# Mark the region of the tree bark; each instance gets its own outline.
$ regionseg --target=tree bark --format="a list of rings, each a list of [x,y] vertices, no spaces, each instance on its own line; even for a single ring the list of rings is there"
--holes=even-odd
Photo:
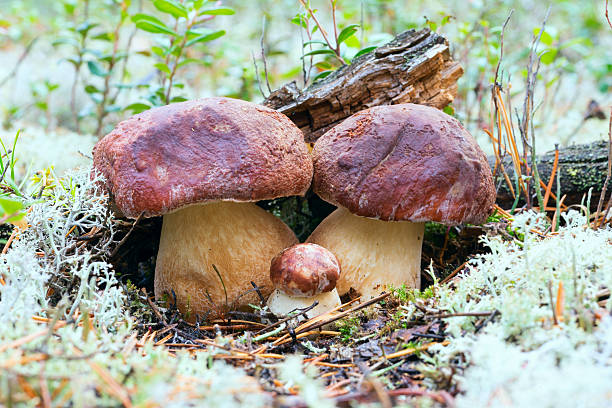
[[[461,65],[451,58],[447,39],[427,29],[417,30],[411,29],[400,34],[390,42],[354,60],[351,65],[344,66],[321,81],[301,91],[297,87],[295,81],[285,85],[275,91],[265,100],[264,104],[285,114],[303,131],[306,141],[313,142],[327,130],[358,111],[374,106],[412,102],[431,106],[441,109],[452,102],[457,92],[456,82],[463,72]]]
[[[560,174],[561,197],[566,194],[564,205],[580,204],[584,196],[588,194],[589,189],[593,189],[590,202],[591,211],[596,209],[599,198],[607,173],[608,151],[607,141],[600,141],[595,143],[570,146],[559,150],[559,161],[558,165]],[[541,179],[547,185],[552,172],[555,154],[553,150],[537,157],[536,161]],[[510,208],[515,200],[502,176],[498,170],[496,180],[499,187],[497,191],[497,204],[504,208]],[[513,166],[510,158],[505,158],[504,167],[511,181],[515,183]],[[488,157],[492,170],[495,163],[495,157]],[[553,183],[552,193],[556,195],[556,174]],[[555,202],[551,197],[547,206],[556,206]],[[524,205],[524,199],[520,198],[519,206]],[[532,202],[537,206],[537,200],[534,195]],[[587,204],[586,197],[583,205]]]

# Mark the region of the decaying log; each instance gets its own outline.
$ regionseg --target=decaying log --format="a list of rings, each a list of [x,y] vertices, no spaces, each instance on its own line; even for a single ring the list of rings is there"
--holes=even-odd
[[[591,210],[595,210],[607,174],[608,149],[607,142],[602,141],[594,143],[570,146],[559,150],[559,163],[561,196],[567,195],[564,201],[565,205],[580,204],[584,196],[592,187]],[[541,179],[547,185],[552,171],[554,159],[554,150],[537,157],[536,161]],[[501,183],[497,196],[497,203],[503,208],[510,208],[515,200],[502,177],[498,175],[498,183]],[[511,159],[507,157],[504,161],[504,167],[510,179],[514,183],[514,173]],[[495,157],[488,157],[492,169],[495,162]],[[548,206],[555,207],[555,200],[549,199]],[[554,179],[552,192],[556,194],[556,178]],[[518,205],[523,205],[525,200],[521,199]],[[533,203],[538,204],[534,197]]]
[[[350,65],[344,66],[321,81],[300,92],[294,81],[274,91],[263,103],[285,114],[304,132],[306,141],[313,142],[328,129],[354,113],[373,106],[412,102],[432,106],[440,109],[452,102],[457,92],[456,82],[463,72],[461,65],[452,59],[449,50],[448,44],[445,38],[426,29],[418,30],[411,29],[400,34],[390,42],[358,58]]]

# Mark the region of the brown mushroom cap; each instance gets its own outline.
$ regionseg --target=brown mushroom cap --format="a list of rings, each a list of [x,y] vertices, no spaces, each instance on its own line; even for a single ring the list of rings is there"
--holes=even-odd
[[[149,110],[124,121],[94,146],[94,167],[104,175],[118,208],[126,216],[136,218],[141,212],[145,216],[157,216],[191,204],[220,200],[248,202],[293,195],[303,195],[309,186],[312,174],[312,164],[300,130],[284,115],[271,109],[252,103],[235,99],[217,97],[177,103]]]
[[[324,292],[328,292],[333,290],[340,275],[340,265],[332,252],[317,244],[306,243],[292,246],[282,251],[272,260],[270,270],[270,278],[276,288],[291,296],[300,297],[310,297]]]
[[[454,118],[434,108],[412,104],[400,104],[385,106],[378,106],[356,113],[324,134],[316,143],[313,151],[314,169],[314,191],[323,199],[338,206],[343,206],[356,215],[390,221],[405,220],[415,222],[433,221],[452,225],[463,223],[482,223],[491,212],[495,199],[495,192],[490,168],[484,154],[468,131]]]

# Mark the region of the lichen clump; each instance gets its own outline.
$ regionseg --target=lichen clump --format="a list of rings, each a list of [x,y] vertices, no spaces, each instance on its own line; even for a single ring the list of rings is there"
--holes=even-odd
[[[104,261],[113,239],[114,224],[112,215],[107,210],[107,196],[97,188],[99,178],[90,179],[88,169],[56,182],[55,186],[44,189],[45,199],[32,204],[27,219],[29,226],[18,234],[8,251],[0,256],[0,319],[0,403],[42,405],[62,406],[107,406],[127,403],[139,406],[238,406],[246,404],[257,407],[269,402],[258,383],[239,369],[210,359],[204,350],[196,360],[185,352],[170,353],[165,347],[155,347],[152,342],[141,345],[136,337],[135,322],[126,312],[126,294],[108,263]],[[94,246],[85,248],[77,237],[94,228],[104,231],[104,237]]]
[[[440,309],[453,313],[498,311],[499,315],[478,332],[474,326],[475,317],[456,317],[447,319],[447,330],[453,337],[448,347],[436,346],[423,369],[435,372],[432,378],[457,372],[453,379],[461,392],[457,398],[457,406],[575,406],[594,407],[609,406],[612,402],[610,387],[612,383],[612,302],[600,300],[606,288],[612,288],[612,229],[593,230],[589,227],[585,217],[572,210],[564,215],[565,226],[557,233],[544,239],[534,232],[534,228],[542,228],[545,221],[539,214],[527,213],[516,216],[513,224],[524,236],[524,240],[507,243],[499,237],[482,237],[484,243],[491,249],[491,253],[480,256],[470,262],[469,271],[455,281],[454,287],[441,286],[436,289]],[[553,318],[553,308],[561,312],[557,315]]]

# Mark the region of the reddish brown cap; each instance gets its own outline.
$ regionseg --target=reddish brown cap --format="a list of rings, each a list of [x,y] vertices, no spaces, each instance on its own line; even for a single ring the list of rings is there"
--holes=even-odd
[[[495,193],[491,171],[484,154],[468,131],[454,118],[434,108],[412,104],[399,104],[375,107],[356,113],[323,135],[316,143],[313,151],[314,169],[314,191],[323,199],[338,206],[343,206],[356,215],[391,221],[405,220],[415,222],[433,221],[452,225],[462,223],[482,223],[491,212],[495,199]]]
[[[300,297],[308,297],[325,292],[333,291],[340,274],[340,266],[334,254],[320,245],[309,243],[293,245],[284,250],[272,260],[270,270],[270,277],[275,287],[291,296]]]
[[[286,116],[274,110],[249,102],[228,98],[216,97],[178,103],[149,110],[119,123],[115,129],[96,144],[93,151],[94,167],[104,175],[118,207],[125,216],[136,218],[141,212],[146,216],[160,215],[190,204],[219,200],[240,201],[256,201],[292,195],[303,195],[309,187],[312,175],[312,163],[301,132]]]

